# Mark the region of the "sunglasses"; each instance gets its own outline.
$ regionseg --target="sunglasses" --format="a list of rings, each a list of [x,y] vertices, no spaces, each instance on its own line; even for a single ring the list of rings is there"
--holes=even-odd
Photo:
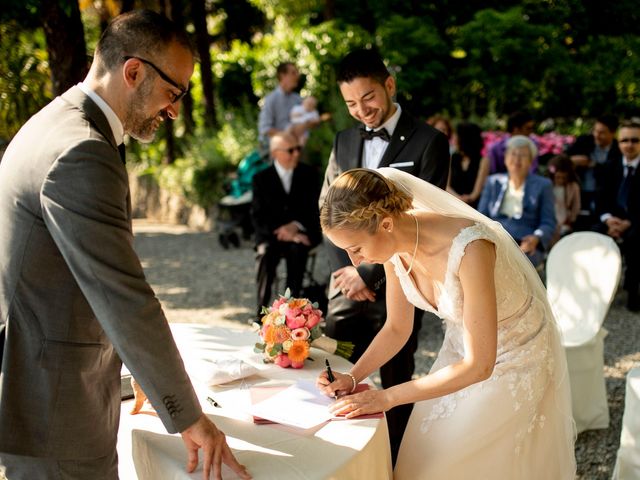
[[[290,155],[296,152],[300,153],[302,149],[302,147],[300,146],[294,146],[296,147],[291,147],[286,149],[282,148],[277,150],[279,150],[288,152]]]
[[[145,64],[153,68],[160,78],[172,86],[180,91],[180,94],[176,94],[172,92],[172,96],[171,103],[174,104],[182,99],[186,94],[188,90],[183,87],[172,79],[158,67],[152,62],[137,56],[124,56],[123,58],[125,62],[130,59],[136,59]]]
[[[628,138],[620,139],[618,142],[622,144],[627,143],[637,144],[640,143],[640,138],[636,137],[630,137],[632,138]]]

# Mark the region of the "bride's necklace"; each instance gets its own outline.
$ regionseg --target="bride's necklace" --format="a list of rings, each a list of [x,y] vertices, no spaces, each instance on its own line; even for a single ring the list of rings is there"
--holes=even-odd
[[[419,223],[416,216],[412,213],[410,215],[414,218],[416,225],[416,241],[412,257],[411,258],[409,266],[407,270],[406,269],[406,274],[409,274],[411,272],[415,258],[416,256],[419,243]]]

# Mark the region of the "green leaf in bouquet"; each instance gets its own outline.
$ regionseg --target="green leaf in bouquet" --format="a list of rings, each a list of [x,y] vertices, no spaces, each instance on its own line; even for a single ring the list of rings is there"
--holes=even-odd
[[[264,352],[266,345],[266,344],[257,342],[254,346],[254,352],[259,353]]]
[[[269,352],[269,355],[273,357],[279,354],[282,350],[282,345],[280,344],[275,344]]]
[[[260,313],[261,315],[265,315],[270,313],[270,307],[264,306],[261,307],[261,311]]]
[[[320,324],[318,324],[311,329],[310,330],[310,337],[312,340],[317,338],[321,336],[322,334]]]

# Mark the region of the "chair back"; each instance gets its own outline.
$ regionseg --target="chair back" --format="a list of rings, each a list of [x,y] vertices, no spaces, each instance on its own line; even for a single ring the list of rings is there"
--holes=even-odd
[[[619,249],[615,242],[608,236],[593,232],[577,232],[564,237],[552,247],[547,259],[546,272],[548,297],[563,335],[562,343],[565,347],[581,345],[593,339],[601,327],[617,289],[621,271],[621,257]]]

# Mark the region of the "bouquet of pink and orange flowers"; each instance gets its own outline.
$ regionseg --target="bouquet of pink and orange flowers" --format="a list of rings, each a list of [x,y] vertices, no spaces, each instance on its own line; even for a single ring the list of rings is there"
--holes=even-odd
[[[259,329],[259,334],[262,341],[255,344],[254,352],[259,353],[264,353],[265,362],[272,362],[282,367],[303,368],[305,359],[309,358],[311,346],[339,355],[345,358],[349,358],[353,351],[353,344],[349,342],[339,342],[323,335],[320,328],[320,323],[323,319],[323,314],[317,303],[313,303],[307,298],[291,298],[289,288],[285,294],[276,299],[270,307],[262,307],[262,325],[256,324]]]

